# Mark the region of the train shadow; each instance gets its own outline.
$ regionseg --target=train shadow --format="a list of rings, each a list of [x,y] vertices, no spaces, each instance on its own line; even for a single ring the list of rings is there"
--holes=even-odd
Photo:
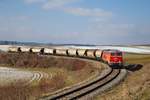
[[[130,64],[126,66],[124,66],[125,69],[133,72],[136,71],[140,70],[143,66],[144,65],[138,64]]]
[[[144,65],[138,64],[128,64],[130,65],[120,66],[110,66],[111,68],[116,69],[125,69],[129,71],[133,71],[132,72],[140,70],[143,66]]]

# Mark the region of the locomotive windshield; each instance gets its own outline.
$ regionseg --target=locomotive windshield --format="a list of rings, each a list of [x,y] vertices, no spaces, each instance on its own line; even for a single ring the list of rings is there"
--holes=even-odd
[[[111,56],[122,56],[122,53],[120,52],[116,52],[118,53],[111,53]]]
[[[111,53],[111,56],[115,56],[115,53]]]
[[[116,54],[118,55],[116,56],[122,56],[122,53],[120,52]]]

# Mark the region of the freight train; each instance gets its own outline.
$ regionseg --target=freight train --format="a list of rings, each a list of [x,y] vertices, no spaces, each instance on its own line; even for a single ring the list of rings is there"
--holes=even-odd
[[[105,62],[106,63],[110,66],[116,66],[120,67],[123,66],[123,59],[122,52],[118,50],[110,49],[105,50],[95,49],[71,49],[73,48],[69,49],[62,49],[46,48],[39,48],[35,47],[37,48],[23,47],[9,47],[8,51],[11,52],[15,52],[26,53],[24,52],[35,53],[49,55],[67,56],[74,57],[79,57],[93,59]]]

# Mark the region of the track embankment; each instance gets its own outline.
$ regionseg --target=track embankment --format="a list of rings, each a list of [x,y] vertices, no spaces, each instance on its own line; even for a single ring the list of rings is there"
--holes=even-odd
[[[40,100],[54,100],[58,99],[63,100],[67,100],[84,99],[89,99],[94,97],[95,95],[104,91],[119,83],[126,75],[126,70],[117,69],[113,69],[109,67],[109,68],[105,70],[100,74],[96,77],[87,82],[82,82],[82,84],[78,84],[75,86],[71,88],[71,87],[67,89],[63,89],[50,94],[46,96],[42,96],[44,97],[40,98]]]

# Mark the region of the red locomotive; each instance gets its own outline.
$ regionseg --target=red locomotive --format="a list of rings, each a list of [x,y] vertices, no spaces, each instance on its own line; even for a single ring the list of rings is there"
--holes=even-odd
[[[103,50],[102,55],[101,57],[103,61],[107,63],[111,66],[122,66],[123,65],[123,61],[122,52],[118,50]]]

